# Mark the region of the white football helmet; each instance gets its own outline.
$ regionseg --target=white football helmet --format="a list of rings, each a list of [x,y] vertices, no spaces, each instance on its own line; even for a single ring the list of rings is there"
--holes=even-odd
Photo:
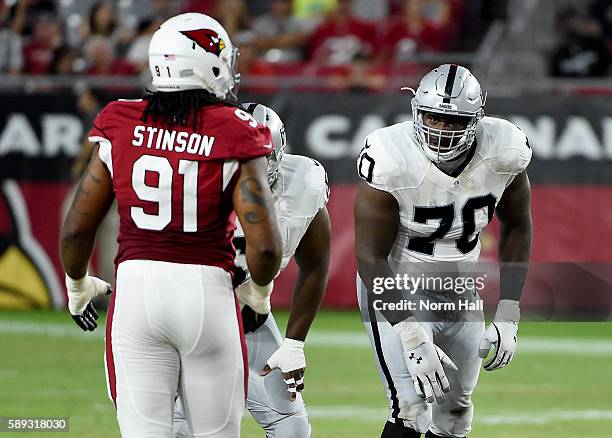
[[[229,95],[235,97],[240,77],[236,72],[237,48],[233,46],[225,29],[213,18],[201,13],[186,13],[167,19],[153,35],[149,48],[149,66],[153,79],[152,84],[158,91],[167,92],[196,89],[203,89],[223,100]]]
[[[242,106],[248,113],[252,114],[255,119],[261,124],[265,125],[270,129],[274,148],[272,153],[267,155],[268,165],[268,180],[270,187],[274,184],[278,176],[280,164],[287,143],[284,125],[281,119],[275,111],[265,105],[254,103],[246,103]]]
[[[434,162],[446,162],[457,158],[471,147],[474,140],[477,123],[484,115],[484,108],[486,96],[482,91],[479,83],[469,70],[464,67],[453,64],[445,64],[434,69],[423,77],[416,91],[412,100],[412,106],[414,126],[414,133],[425,154]],[[461,130],[444,130],[431,128],[423,123],[423,113],[435,113],[455,116],[466,117],[466,128]]]

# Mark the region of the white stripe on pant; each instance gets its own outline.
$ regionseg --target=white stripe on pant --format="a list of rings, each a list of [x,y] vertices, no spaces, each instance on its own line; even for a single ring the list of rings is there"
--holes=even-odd
[[[114,313],[112,317],[111,339],[113,363],[116,380],[116,405],[119,425],[123,438],[171,437],[175,398],[179,393],[183,401],[188,425],[195,437],[231,438],[240,436],[240,422],[245,404],[243,341],[230,275],[224,269],[208,266],[170,263],[157,261],[130,260],[120,264],[118,270]]]

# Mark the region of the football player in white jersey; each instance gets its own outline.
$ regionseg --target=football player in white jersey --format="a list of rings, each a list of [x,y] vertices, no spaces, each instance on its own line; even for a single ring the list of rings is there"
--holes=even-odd
[[[378,369],[389,400],[390,413],[382,433],[382,438],[409,437],[464,437],[470,432],[473,413],[471,394],[476,384],[482,360],[494,345],[492,356],[484,365],[485,370],[497,370],[509,364],[516,351],[520,296],[527,272],[531,242],[530,184],[525,170],[532,154],[527,138],[519,128],[505,120],[484,116],[485,97],[476,78],[464,67],[446,64],[436,68],[424,76],[412,100],[413,120],[374,131],[368,136],[358,161],[358,174],[365,181],[359,188],[355,203],[356,249],[358,264],[358,293],[367,331],[378,362]],[[406,284],[389,282],[381,295],[369,294],[384,278],[400,276],[429,278],[450,273],[456,278],[475,269],[480,253],[479,234],[493,217],[495,211],[501,225],[499,250],[500,268],[500,299],[494,319],[486,330],[482,310],[436,312],[421,309],[420,302],[446,303],[459,296],[459,288],[420,287],[406,293]],[[413,292],[414,309],[386,308],[381,302],[390,303]],[[473,283],[462,296],[471,303],[477,302],[478,295]]]
[[[300,391],[304,388],[304,372],[306,365],[303,349],[304,341],[322,300],[327,284],[330,248],[330,222],[326,206],[329,194],[326,172],[320,163],[307,157],[284,153],[286,138],[282,120],[272,109],[260,104],[250,103],[243,106],[259,122],[269,127],[272,134],[274,152],[268,156],[268,177],[275,199],[275,205],[282,238],[282,259],[279,274],[294,256],[299,272],[294,291],[286,334],[284,340],[271,313],[268,294],[261,295],[254,289],[246,265],[244,234],[239,224],[233,242],[237,252],[236,265],[243,269],[241,284],[235,291],[241,303],[244,328],[247,342],[249,369],[247,408],[269,438],[309,438],[311,429]],[[174,438],[191,437],[179,400],[175,414]]]

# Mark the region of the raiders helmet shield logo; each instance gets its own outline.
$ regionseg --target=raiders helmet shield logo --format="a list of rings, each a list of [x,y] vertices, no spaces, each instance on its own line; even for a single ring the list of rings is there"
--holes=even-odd
[[[179,31],[185,36],[193,41],[205,50],[218,56],[225,47],[226,46],[224,40],[220,37],[218,33],[210,29],[197,29],[199,30]]]

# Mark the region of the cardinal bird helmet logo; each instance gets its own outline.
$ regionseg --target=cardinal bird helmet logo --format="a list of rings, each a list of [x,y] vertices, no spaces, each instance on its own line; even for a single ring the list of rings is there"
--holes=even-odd
[[[181,31],[181,33],[208,52],[212,53],[219,57],[221,52],[226,46],[224,41],[218,33],[210,29],[197,29],[199,30]]]

